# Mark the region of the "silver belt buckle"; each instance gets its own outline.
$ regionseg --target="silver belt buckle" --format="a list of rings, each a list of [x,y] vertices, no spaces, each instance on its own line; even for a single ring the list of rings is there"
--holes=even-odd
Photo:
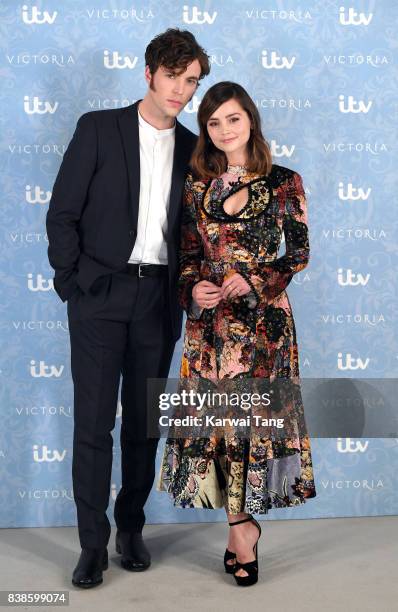
[[[144,276],[141,272],[141,267],[143,267],[147,264],[139,264],[138,275],[139,278],[143,278]]]

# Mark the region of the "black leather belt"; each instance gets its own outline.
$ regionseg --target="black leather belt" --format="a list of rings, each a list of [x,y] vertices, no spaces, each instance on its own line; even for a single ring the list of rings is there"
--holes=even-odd
[[[163,276],[168,274],[168,266],[161,264],[147,264],[143,263],[139,264],[132,263],[128,263],[125,270],[129,275],[140,277],[138,278]]]

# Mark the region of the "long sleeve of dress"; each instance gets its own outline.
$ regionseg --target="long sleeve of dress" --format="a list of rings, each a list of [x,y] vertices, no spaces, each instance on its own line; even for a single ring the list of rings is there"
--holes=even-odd
[[[271,263],[260,263],[248,274],[242,274],[251,286],[257,298],[257,302],[270,303],[286,288],[295,274],[307,266],[310,252],[308,230],[307,203],[301,175],[295,172],[287,181],[286,192],[286,198],[282,225],[285,237],[286,253]]]
[[[195,284],[201,280],[200,275],[201,262],[203,258],[203,245],[202,240],[197,228],[197,222],[194,198],[194,193],[192,187],[192,175],[188,174],[185,182],[183,199],[181,237],[180,252],[180,273],[178,287],[178,292],[179,302],[186,312],[188,318],[199,319],[203,310],[192,298],[192,290]]]

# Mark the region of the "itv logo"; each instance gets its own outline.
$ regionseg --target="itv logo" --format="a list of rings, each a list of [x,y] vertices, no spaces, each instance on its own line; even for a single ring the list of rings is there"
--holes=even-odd
[[[64,450],[61,453],[57,450],[49,450],[47,446],[45,445],[40,448],[38,445],[33,445],[33,458],[35,462],[52,462],[56,461],[61,462],[63,461],[68,451]]]
[[[189,24],[196,24],[200,25],[207,24],[212,25],[217,17],[217,12],[215,11],[211,14],[206,11],[200,11],[197,6],[189,7],[186,5],[184,5],[183,10],[183,22]]]
[[[127,55],[123,56],[117,51],[110,52],[109,50],[104,50],[104,64],[105,68],[110,69],[123,69],[127,68],[130,69],[134,69],[136,65],[138,60],[138,56],[131,58]]]
[[[348,7],[346,15],[346,7],[343,6],[339,8],[339,20],[340,24],[345,25],[349,25],[358,26],[363,25],[368,26],[373,18],[373,13],[366,14],[363,12],[358,12],[354,7]]]
[[[36,24],[42,24],[47,23],[51,25],[53,24],[57,16],[57,10],[50,14],[48,11],[43,11],[39,10],[36,6],[32,6],[30,14],[29,13],[29,7],[26,5],[22,5],[22,19],[24,23],[29,25]]]

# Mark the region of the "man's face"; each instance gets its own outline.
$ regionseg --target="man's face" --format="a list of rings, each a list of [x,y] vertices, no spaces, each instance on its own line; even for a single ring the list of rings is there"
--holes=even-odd
[[[160,66],[152,76],[147,65],[145,71],[145,76],[149,85],[148,94],[155,107],[165,116],[172,117],[176,117],[190,100],[193,96],[198,86],[201,69],[199,61],[197,59],[188,65],[184,72],[178,74],[173,70]]]

